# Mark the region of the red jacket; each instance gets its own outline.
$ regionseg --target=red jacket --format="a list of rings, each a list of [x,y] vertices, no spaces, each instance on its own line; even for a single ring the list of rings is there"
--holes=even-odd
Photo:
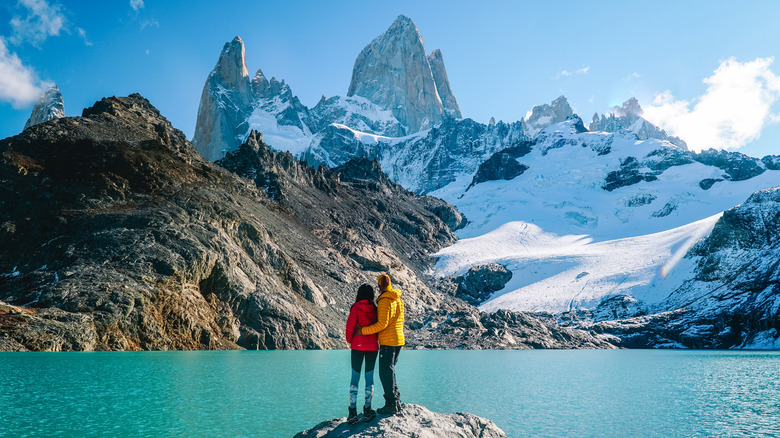
[[[351,349],[362,351],[377,351],[378,347],[377,334],[352,336],[356,325],[365,326],[369,326],[377,322],[377,314],[376,307],[367,300],[362,300],[352,305],[346,325],[346,341],[351,344]]]

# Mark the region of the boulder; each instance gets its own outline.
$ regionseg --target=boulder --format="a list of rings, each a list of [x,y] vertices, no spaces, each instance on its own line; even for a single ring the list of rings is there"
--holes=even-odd
[[[422,406],[413,404],[406,404],[399,414],[392,416],[379,416],[377,420],[353,425],[348,424],[345,417],[325,421],[308,430],[296,434],[295,438],[353,437],[422,438],[437,438],[441,437],[462,438],[499,438],[508,436],[490,420],[468,413],[461,413],[445,414],[433,412]]]

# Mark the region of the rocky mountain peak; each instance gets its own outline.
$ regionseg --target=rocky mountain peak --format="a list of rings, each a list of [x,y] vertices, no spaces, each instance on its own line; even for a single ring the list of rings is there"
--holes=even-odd
[[[258,96],[263,96],[267,94],[269,86],[270,85],[268,79],[264,75],[261,69],[258,69],[255,75],[251,81],[251,86],[253,95]]]
[[[461,118],[462,116],[458,105],[450,86],[441,51],[436,48],[428,57],[436,86],[445,111],[449,117],[456,118]]]
[[[391,112],[407,129],[407,133],[416,132],[441,122],[445,117],[445,108],[438,90],[432,67],[416,25],[407,17],[400,15],[385,33],[376,38],[363,49],[356,59],[347,96],[360,96]],[[458,108],[451,94],[442,63],[436,70],[448,102],[447,108],[454,111]],[[440,53],[436,58],[436,62],[441,63]]]
[[[244,43],[237,35],[233,40],[225,44],[217,62],[204,85],[199,106],[193,144],[201,155],[212,161],[221,158],[228,151],[233,150],[242,143],[247,131],[246,122],[252,112],[252,94],[254,89],[266,89],[261,71],[250,84],[248,71],[246,65]]]
[[[536,136],[543,129],[554,124],[562,122],[574,114],[574,113],[566,97],[560,96],[548,104],[534,106],[528,118],[525,122],[527,134],[532,137]]]
[[[562,95],[552,101],[551,105],[554,110],[562,113],[566,112],[570,113],[569,115],[573,114],[573,111],[566,97]]]
[[[599,114],[595,113],[589,127],[590,131],[615,132],[619,130],[624,130],[632,132],[641,140],[653,138],[668,141],[673,144],[684,149],[688,149],[686,143],[680,138],[668,135],[664,130],[652,124],[643,117],[644,112],[638,101],[635,97],[631,97],[620,106],[613,106],[610,110],[609,114],[599,116]]]
[[[400,14],[393,23],[392,23],[387,32],[402,33],[406,33],[410,32],[415,34],[422,41],[418,28],[412,19],[402,14]]]
[[[34,125],[48,121],[53,119],[65,117],[64,110],[64,105],[63,98],[57,86],[55,85],[45,91],[39,98],[34,106],[30,117],[25,124],[24,129]]]
[[[613,114],[618,117],[639,116],[643,116],[643,110],[640,105],[638,101],[635,97],[632,97],[623,103],[621,107],[615,106],[613,108]]]
[[[238,35],[233,40],[225,44],[213,72],[224,86],[229,87],[239,87],[245,86],[249,76],[246,64],[245,55],[245,49],[243,41]]]

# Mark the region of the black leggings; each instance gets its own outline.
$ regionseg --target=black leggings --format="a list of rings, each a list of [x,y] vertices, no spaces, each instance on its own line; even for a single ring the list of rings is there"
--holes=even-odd
[[[362,351],[351,349],[352,386],[357,386],[360,376],[362,366],[365,358],[365,363],[366,385],[369,386],[373,385],[373,372],[375,367],[378,351]]]

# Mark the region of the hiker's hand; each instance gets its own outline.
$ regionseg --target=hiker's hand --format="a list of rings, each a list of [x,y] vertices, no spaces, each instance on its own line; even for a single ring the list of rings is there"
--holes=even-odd
[[[362,335],[362,327],[358,325],[356,325],[353,333],[353,337],[356,336]]]

